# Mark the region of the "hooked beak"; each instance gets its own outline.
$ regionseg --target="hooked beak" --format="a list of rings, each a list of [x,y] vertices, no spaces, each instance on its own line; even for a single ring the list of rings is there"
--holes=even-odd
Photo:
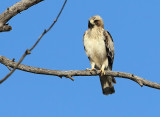
[[[90,20],[90,23],[93,24],[94,24],[94,20]]]

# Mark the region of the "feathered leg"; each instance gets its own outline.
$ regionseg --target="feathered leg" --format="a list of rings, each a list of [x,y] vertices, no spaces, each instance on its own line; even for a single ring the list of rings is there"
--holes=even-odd
[[[92,69],[86,68],[86,70],[93,71],[95,70],[95,64],[92,60],[91,62],[90,60],[91,68]]]
[[[105,72],[104,71],[106,66],[108,66],[107,68],[106,70],[111,70],[110,65],[109,67],[108,64],[108,58],[104,63],[101,68],[101,74],[99,75],[102,88],[103,94],[106,95],[110,94],[115,93],[114,86],[113,87],[113,82],[115,82],[115,81],[114,77],[105,75]]]

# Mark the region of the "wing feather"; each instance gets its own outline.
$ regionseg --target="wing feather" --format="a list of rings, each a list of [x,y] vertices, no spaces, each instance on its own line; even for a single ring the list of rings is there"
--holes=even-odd
[[[112,67],[114,59],[114,45],[112,37],[108,31],[104,30],[104,33],[103,33],[105,37],[105,41],[104,39],[106,48],[108,60],[109,62],[109,67],[111,71],[112,69]]]

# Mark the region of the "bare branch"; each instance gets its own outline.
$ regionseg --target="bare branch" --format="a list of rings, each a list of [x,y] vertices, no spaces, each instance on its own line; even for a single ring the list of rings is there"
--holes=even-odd
[[[72,77],[70,76],[95,76],[99,75],[100,71],[93,71],[91,72],[87,70],[81,70],[65,71],[53,70],[40,68],[34,67],[29,66],[20,64],[17,68],[17,69],[28,72],[37,74],[52,75],[60,77],[60,78],[65,77],[70,78],[72,81]],[[105,71],[106,75],[117,77],[119,77],[128,79],[132,80],[136,82],[141,86],[145,85],[146,86],[153,88],[160,89],[160,84],[149,81],[142,78],[129,73],[120,72],[112,71]],[[17,64],[18,63],[14,62],[11,60],[3,56],[0,56],[0,63],[6,66],[8,66],[14,68]]]
[[[0,84],[4,82],[16,69],[18,66],[23,60],[27,54],[29,54],[27,51],[26,49],[26,51],[22,56],[18,63],[13,67],[13,71],[12,69],[1,81],[0,79]]]
[[[2,32],[9,31],[13,28],[7,24],[6,23],[13,17],[19,13],[27,9],[36,4],[39,4],[37,3],[44,1],[42,0],[23,0],[19,2],[18,2],[12,6],[6,9],[0,16],[0,32]]]
[[[10,73],[5,76],[0,82],[1,83],[7,79],[16,69],[37,74],[52,75],[60,77],[60,78],[65,77],[70,79],[73,80],[72,76],[95,76],[100,74],[100,71],[92,71],[92,72],[85,70],[80,70],[66,71],[62,71],[46,69],[34,67],[23,65],[21,63],[27,54],[28,55],[34,49],[41,39],[54,25],[57,21],[62,12],[67,0],[65,0],[65,1],[59,13],[54,21],[48,29],[44,31],[33,46],[29,49],[27,49],[18,62],[13,62],[15,61],[5,58],[7,57],[0,56],[0,63],[1,63],[7,67],[12,67],[13,69]],[[0,15],[0,32],[9,31],[13,28],[7,24],[6,23],[13,17],[19,13],[40,2],[44,0],[22,0],[9,8]],[[149,81],[134,75],[129,73],[120,72],[110,71],[105,71],[106,75],[124,78],[132,80],[136,82],[142,87],[143,85],[154,88],[159,89],[160,89],[160,84]]]
[[[12,30],[12,27],[7,24],[6,24],[1,25],[0,23],[0,32],[4,32]]]
[[[68,75],[65,77],[68,78],[72,80],[73,82],[74,80],[75,79],[71,77],[73,76]]]
[[[49,31],[50,31],[50,30],[58,20],[58,19],[62,12],[67,1],[68,0],[65,0],[65,1],[61,9],[56,18],[51,25],[47,30],[44,30],[44,31],[38,39],[37,41],[30,50],[31,52],[34,48],[45,34]]]
[[[11,71],[12,70],[9,66],[5,66]]]
[[[50,31],[50,30],[54,25],[57,21],[62,12],[67,1],[68,0],[65,0],[65,1],[61,9],[53,23],[51,25],[47,30],[44,30],[44,31],[33,46],[29,49],[26,50],[24,54],[23,54],[21,58],[18,62],[13,68],[14,69],[9,72],[11,73],[8,73],[1,81],[0,79],[0,84],[4,82],[17,68],[18,66],[23,60],[26,56],[26,55],[31,54],[31,52],[36,46],[45,34],[49,31]],[[71,77],[67,77],[69,78],[73,80]],[[28,0],[24,0],[22,1],[26,1]]]

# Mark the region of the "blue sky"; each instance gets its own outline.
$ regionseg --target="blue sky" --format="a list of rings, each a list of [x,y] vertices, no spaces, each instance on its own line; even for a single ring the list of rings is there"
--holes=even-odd
[[[160,57],[159,51],[160,35],[159,31],[160,29],[160,0],[154,0],[104,0],[92,1],[90,0],[68,1],[65,8],[58,21],[51,31],[41,40],[37,47],[33,50],[31,55],[27,56],[23,62],[23,64],[38,67],[57,70],[83,70],[91,66],[83,48],[83,35],[85,30],[87,30],[88,20],[92,15],[100,15],[104,21],[105,27],[111,34],[114,40],[115,48],[115,59],[113,69],[114,71],[118,71],[132,73],[148,80],[160,83],[159,73]],[[82,117],[90,116],[95,117],[100,116],[115,117],[119,116],[124,117],[133,117],[137,116],[154,117],[159,117],[160,92],[159,90],[146,87],[141,88],[139,85],[132,81],[120,78],[116,78],[117,82],[115,86],[116,93],[112,95],[106,96],[102,94],[100,82],[98,76],[86,77],[76,77],[74,82],[68,79],[51,76],[39,75],[16,70],[16,72],[6,81],[0,85],[0,98],[1,102],[0,107],[0,112],[2,117],[67,117]],[[64,1],[54,0],[46,0],[23,12],[10,20],[9,23],[12,26],[13,30],[9,32],[0,33],[0,54],[10,59],[15,58],[17,62],[27,48],[30,48],[44,30],[50,25],[57,15]],[[2,0],[0,8],[0,13],[10,6],[19,1],[20,0]],[[2,78],[9,72],[7,68],[0,64],[0,76]]]

